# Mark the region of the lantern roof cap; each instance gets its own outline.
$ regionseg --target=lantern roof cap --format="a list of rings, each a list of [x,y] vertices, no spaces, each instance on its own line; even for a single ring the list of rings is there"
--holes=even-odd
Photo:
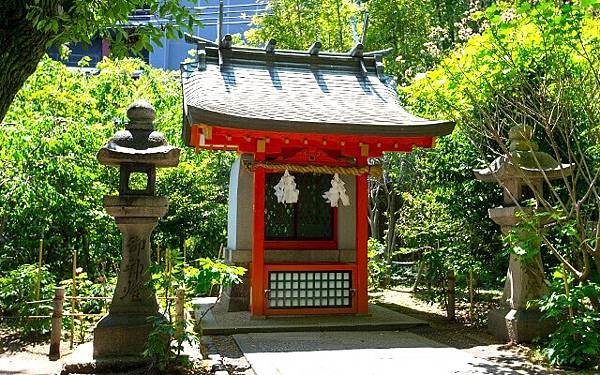
[[[515,180],[538,179],[546,179],[551,180],[560,178],[571,175],[574,164],[564,164],[559,162],[546,152],[538,151],[538,146],[533,140],[533,128],[528,125],[518,125],[509,129],[509,151],[508,155],[502,155],[498,157],[486,168],[473,170],[477,179],[488,182]]]
[[[184,102],[184,140],[189,146],[191,125],[197,124],[247,130],[293,133],[403,137],[442,136],[451,133],[454,127],[454,122],[444,120],[432,121],[414,115],[405,110],[400,103],[393,80],[384,74],[381,58],[387,51],[364,52],[360,43],[346,54],[321,52],[315,43],[308,51],[286,50],[276,50],[271,42],[263,49],[231,46],[225,37],[221,45],[199,42],[197,60],[181,65]]]
[[[148,102],[144,100],[138,100],[129,106],[127,113],[128,121],[124,129],[116,132],[109,140],[106,145],[101,148],[97,154],[97,158],[101,164],[114,166],[125,163],[137,163],[148,164],[160,167],[172,167],[178,164],[180,150],[168,144],[162,133],[154,130],[153,121],[156,117],[156,112],[152,105]]]

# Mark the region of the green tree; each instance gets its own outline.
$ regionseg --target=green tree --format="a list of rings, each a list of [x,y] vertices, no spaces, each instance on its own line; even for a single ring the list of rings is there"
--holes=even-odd
[[[566,3],[549,1],[498,3],[479,15],[487,21],[488,28],[456,50],[436,68],[406,90],[410,95],[407,101],[422,113],[435,114],[455,119],[459,127],[479,151],[481,164],[487,164],[499,154],[508,155],[508,161],[515,163],[507,144],[508,129],[516,125],[531,125],[538,147],[563,163],[570,163],[574,166],[573,176],[552,181],[545,178],[545,192],[534,190],[535,202],[513,201],[514,206],[523,207],[532,204],[539,208],[539,215],[522,215],[519,227],[529,229],[526,244],[542,244],[542,255],[546,255],[546,265],[557,269],[551,294],[539,302],[542,310],[560,322],[557,331],[551,335],[546,352],[553,363],[579,366],[598,362],[600,352],[597,342],[598,323],[600,319],[600,247],[599,234],[600,191],[597,180],[600,173],[598,88],[600,84],[600,22],[597,16],[600,2],[584,0]],[[540,251],[539,246],[522,245],[516,248],[508,235],[508,250],[526,258]],[[525,179],[530,188],[533,182]]]
[[[479,31],[480,23],[474,19],[474,15],[483,9],[489,1],[455,0],[426,0],[417,2],[408,0],[371,0],[364,4],[369,13],[369,24],[366,41],[369,50],[392,48],[392,52],[385,60],[387,71],[398,79],[400,83],[408,83],[416,74],[425,72],[434,67],[437,63],[447,52]]]
[[[191,29],[197,22],[188,8],[181,7],[178,0],[116,0],[112,1],[62,0],[4,0],[0,4],[0,122],[3,120],[13,99],[26,80],[34,71],[49,47],[72,42],[89,43],[96,34],[112,40],[112,51],[123,56],[128,51],[138,52],[145,48],[150,50],[152,41],[160,44],[160,39],[165,35],[171,38],[185,29]],[[160,27],[153,25],[128,26],[128,15],[138,8],[148,9],[150,13],[165,20]]]
[[[354,2],[349,0],[327,0],[323,1],[307,0],[280,0],[269,2],[268,11],[265,15],[256,16],[253,22],[255,27],[246,32],[245,37],[251,45],[260,45],[275,37],[277,41],[277,47],[302,50],[307,48],[316,41],[321,41],[323,50],[336,51],[348,51],[352,46],[352,34],[351,27],[352,17],[358,24],[358,8]]]

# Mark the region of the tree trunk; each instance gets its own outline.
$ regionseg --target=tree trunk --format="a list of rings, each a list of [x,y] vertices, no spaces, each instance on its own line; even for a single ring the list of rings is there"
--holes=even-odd
[[[421,259],[415,279],[414,283],[412,287],[412,292],[415,293],[416,293],[418,289],[418,285],[422,276],[425,266],[425,260]]]
[[[392,265],[393,250],[394,250],[396,242],[396,228],[397,216],[396,208],[397,204],[396,199],[396,195],[393,191],[386,189],[386,193],[388,197],[387,204],[387,210],[388,226],[386,235],[385,248],[385,257],[387,269],[385,278],[384,287],[388,288],[391,283],[392,269],[391,265]]]
[[[370,228],[370,236],[378,240],[381,240],[380,231],[380,218],[381,214],[379,208],[380,204],[379,203],[379,193],[381,188],[381,184],[373,179],[369,179],[369,191],[368,200],[369,216],[368,220]]]
[[[26,17],[27,13],[26,4],[21,1],[9,1],[0,3],[0,123],[4,118],[15,96],[29,76],[35,72],[36,68],[46,51],[46,46],[51,37],[50,33],[37,30]]]
[[[90,252],[89,239],[87,231],[83,231],[82,236],[82,253],[85,264],[84,269],[88,274],[89,275],[96,275],[96,268],[94,262],[91,261]]]
[[[469,312],[470,322],[473,323],[474,317],[473,319],[474,311],[474,280],[473,271],[469,269],[469,279],[468,283],[469,299],[470,303],[469,308]]]
[[[448,270],[447,279],[447,305],[446,307],[448,320],[454,321],[456,319],[455,310],[455,290],[456,280],[454,271],[452,268]]]

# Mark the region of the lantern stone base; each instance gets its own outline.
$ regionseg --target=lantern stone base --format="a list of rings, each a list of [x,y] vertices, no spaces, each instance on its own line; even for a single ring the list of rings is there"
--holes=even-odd
[[[93,358],[106,358],[130,356],[142,356],[149,335],[153,328],[153,317],[163,318],[158,311],[158,304],[150,283],[151,279],[150,266],[150,236],[157,223],[158,218],[166,213],[168,206],[166,198],[162,197],[132,196],[104,196],[104,205],[107,212],[114,217],[123,237],[123,254],[117,279],[117,283],[108,314],[98,322],[94,330]]]
[[[500,339],[519,343],[530,342],[537,337],[543,337],[552,332],[555,326],[555,322],[549,319],[542,319],[543,315],[539,310],[533,310],[511,309],[510,306],[493,310],[488,315],[488,329],[491,334]]]
[[[101,319],[97,324],[94,330],[93,355],[94,358],[120,357],[123,356],[141,356],[144,350],[149,335],[153,328],[153,317],[149,317],[141,315],[132,315],[122,316],[109,314]],[[160,314],[156,317],[164,319]]]

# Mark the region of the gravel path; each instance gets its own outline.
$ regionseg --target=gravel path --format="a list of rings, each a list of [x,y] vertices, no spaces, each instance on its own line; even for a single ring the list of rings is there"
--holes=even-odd
[[[255,374],[247,360],[239,348],[232,336],[210,336],[208,337],[215,349],[221,356],[222,361],[230,375],[255,375]]]
[[[546,375],[560,373],[560,371],[544,369],[544,367],[532,364],[528,359],[531,349],[523,345],[508,345],[489,335],[479,320],[478,325],[463,324],[467,317],[461,316],[463,323],[450,322],[446,320],[444,311],[434,305],[417,299],[407,290],[399,289],[373,294],[373,299],[380,305],[391,309],[429,322],[431,327],[422,327],[410,329],[408,331],[424,337],[461,350],[478,358],[495,363],[518,374]],[[215,350],[218,351],[225,366],[230,374],[241,375],[255,375],[250,365],[231,336],[210,336],[211,340]],[[490,305],[481,306],[482,310],[490,309]],[[483,315],[482,311],[476,311],[477,315]]]

